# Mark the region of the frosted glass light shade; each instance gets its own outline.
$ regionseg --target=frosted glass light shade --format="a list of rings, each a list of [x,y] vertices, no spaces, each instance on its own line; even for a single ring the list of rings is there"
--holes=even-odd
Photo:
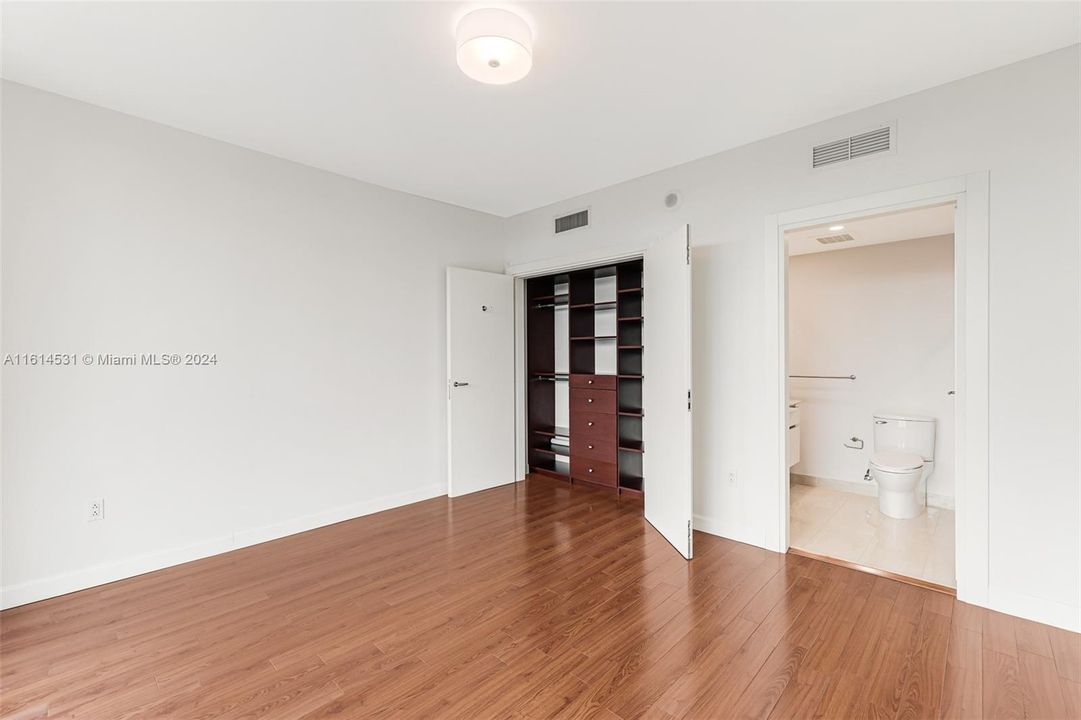
[[[520,17],[508,11],[494,8],[471,11],[459,22],[456,33],[458,66],[470,78],[488,84],[507,84],[522,79],[532,68],[532,33],[528,24]]]

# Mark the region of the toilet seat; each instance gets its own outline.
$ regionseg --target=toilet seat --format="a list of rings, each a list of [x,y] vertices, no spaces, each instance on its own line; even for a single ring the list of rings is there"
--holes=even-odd
[[[881,451],[873,454],[870,461],[873,466],[885,472],[902,473],[909,472],[922,468],[925,460],[920,456],[915,454],[895,451]]]

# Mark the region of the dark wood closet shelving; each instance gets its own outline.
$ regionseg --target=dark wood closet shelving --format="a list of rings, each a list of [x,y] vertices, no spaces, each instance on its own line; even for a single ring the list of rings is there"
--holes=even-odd
[[[563,437],[569,437],[569,428],[553,427],[538,427],[531,430],[532,433],[538,435],[556,437],[556,436]]]
[[[609,488],[639,499],[644,494],[642,423],[642,372],[643,340],[642,259],[633,261],[529,279],[526,288],[527,316],[527,424],[530,439],[528,454],[529,471],[578,483]],[[565,355],[556,358],[557,344]]]

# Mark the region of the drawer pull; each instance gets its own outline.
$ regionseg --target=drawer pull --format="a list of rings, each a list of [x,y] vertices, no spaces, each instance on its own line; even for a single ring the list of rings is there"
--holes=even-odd
[[[593,398],[588,398],[587,401],[588,404],[592,404],[594,402]]]
[[[589,473],[593,473],[594,471],[595,470],[591,467],[592,468],[588,468],[587,472]]]
[[[587,424],[590,428],[591,427],[594,425],[594,422],[592,421],[588,421]]]
[[[594,449],[594,445],[590,444],[586,447],[588,447],[588,449]]]
[[[587,381],[587,385],[588,384],[592,385],[594,382],[595,381],[591,379]]]

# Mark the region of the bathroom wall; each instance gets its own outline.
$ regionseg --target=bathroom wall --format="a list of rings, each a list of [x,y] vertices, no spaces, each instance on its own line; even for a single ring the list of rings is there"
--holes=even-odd
[[[929,416],[938,419],[934,473],[928,481],[928,503],[953,508],[954,419],[952,398],[948,394],[954,379],[953,236],[947,235],[789,257],[789,365],[791,374],[856,375],[857,381],[790,379],[790,398],[802,400],[801,458],[791,472],[821,480],[830,486],[873,495],[878,487],[862,480],[873,450],[873,413],[884,412]],[[843,443],[854,435],[865,440],[864,450],[847,449]]]

